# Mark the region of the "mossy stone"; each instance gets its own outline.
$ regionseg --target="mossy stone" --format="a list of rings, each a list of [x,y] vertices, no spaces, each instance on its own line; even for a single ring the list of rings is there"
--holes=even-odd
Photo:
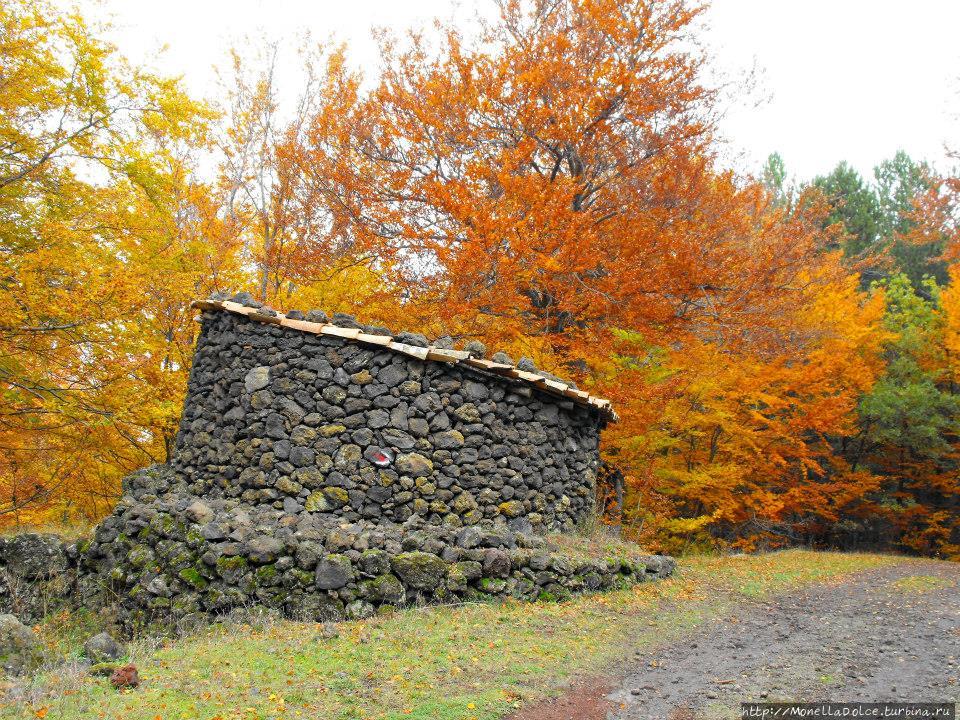
[[[14,616],[10,614],[0,614],[0,666],[5,672],[15,675],[32,673],[43,661],[44,657],[42,645],[32,629],[23,624]]]
[[[306,587],[313,584],[314,577],[314,573],[297,568],[290,571],[290,573],[296,580],[299,585]]]
[[[415,589],[424,590],[431,590],[439,585],[446,576],[448,567],[441,558],[434,554],[417,551],[398,554],[392,560],[392,566],[394,571],[406,585]]]
[[[255,582],[259,585],[270,586],[276,583],[278,578],[278,573],[274,564],[269,564],[258,567],[254,573]]]
[[[209,585],[207,581],[194,566],[181,570],[178,574],[178,576],[197,590],[203,590]]]
[[[346,426],[339,424],[329,424],[320,427],[318,431],[321,436],[325,438],[329,438],[340,434],[346,431]]]
[[[506,580],[494,578],[482,578],[479,583],[479,586],[481,590],[489,594],[501,594],[505,589],[507,584]]]
[[[403,601],[405,594],[404,587],[398,578],[391,574],[386,574],[369,581],[364,584],[364,589],[368,597],[376,604],[397,604]]]
[[[450,568],[448,572],[447,585],[452,591],[461,591],[466,589],[468,585],[468,580],[461,567],[455,563]]]
[[[310,494],[305,503],[305,509],[309,512],[330,512],[338,509],[346,505],[349,501],[349,496],[347,490],[343,488],[334,486],[329,486]]]
[[[216,566],[218,574],[228,583],[236,583],[247,569],[248,563],[245,557],[239,556],[227,557],[229,556],[222,556],[217,559]]]
[[[515,500],[512,500],[501,503],[498,507],[501,514],[510,518],[515,518],[522,515],[524,511],[524,507],[522,502]]]

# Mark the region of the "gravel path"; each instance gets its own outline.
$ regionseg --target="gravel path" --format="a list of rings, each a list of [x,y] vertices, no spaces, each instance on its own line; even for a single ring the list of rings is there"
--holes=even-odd
[[[854,575],[836,584],[823,584],[756,602],[747,600],[679,642],[637,654],[617,675],[580,682],[558,699],[531,709],[529,717],[547,720],[692,720],[740,717],[741,701],[865,701],[960,702],[960,564],[937,562],[906,562]]]
[[[608,697],[620,708],[610,713],[614,718],[739,717],[739,703],[749,700],[842,701],[872,701],[901,700],[919,702],[960,701],[960,563],[902,563],[859,574],[837,585],[820,585],[762,602],[748,603],[683,642],[639,657],[634,668]]]

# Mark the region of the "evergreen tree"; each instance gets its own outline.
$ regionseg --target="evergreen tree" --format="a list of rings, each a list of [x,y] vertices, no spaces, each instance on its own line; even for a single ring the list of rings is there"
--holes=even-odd
[[[831,209],[825,221],[826,226],[841,222],[846,230],[846,237],[842,244],[846,257],[860,259],[879,250],[878,241],[881,236],[879,203],[873,189],[854,168],[844,161],[828,174],[815,178],[813,185],[821,189],[828,199]]]
[[[950,507],[954,497],[944,491],[944,480],[954,476],[957,467],[955,446],[960,415],[960,400],[954,392],[944,347],[944,315],[940,307],[941,288],[932,277],[923,281],[922,293],[918,293],[906,273],[898,273],[882,284],[886,300],[884,324],[893,339],[886,345],[886,372],[862,398],[858,406],[859,437],[846,445],[848,457],[854,470],[867,470],[881,478],[873,520],[885,518],[890,532],[909,548],[930,553],[922,529],[930,523],[925,509]]]
[[[910,279],[916,292],[924,292],[924,276],[933,276],[941,285],[949,280],[946,265],[939,257],[943,251],[943,243],[916,244],[906,237],[916,224],[914,217],[914,199],[930,188],[930,169],[927,164],[914,162],[904,151],[898,151],[894,157],[879,164],[874,170],[877,200],[879,209],[879,231],[886,244],[898,270],[906,274]]]
[[[782,157],[779,153],[775,152],[768,156],[762,172],[762,181],[764,186],[772,196],[774,204],[778,206],[789,206],[792,200],[793,188],[787,185],[785,164]]]

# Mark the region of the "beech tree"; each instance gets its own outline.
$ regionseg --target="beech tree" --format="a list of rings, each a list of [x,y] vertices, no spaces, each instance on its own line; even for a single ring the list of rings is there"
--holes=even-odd
[[[0,343],[0,522],[27,521],[43,508],[70,516],[74,510],[91,518],[111,507],[122,473],[165,458],[174,428],[193,338],[187,299],[222,282],[231,265],[218,218],[191,173],[192,149],[202,144],[208,111],[185,94],[177,82],[128,65],[99,35],[104,30],[46,4],[15,0],[0,7],[0,57],[3,69],[0,97]]]

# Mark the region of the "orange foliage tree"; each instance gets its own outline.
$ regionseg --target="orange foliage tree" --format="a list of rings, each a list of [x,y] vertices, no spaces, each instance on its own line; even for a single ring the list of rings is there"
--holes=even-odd
[[[332,64],[335,106],[320,113],[305,138],[290,150],[315,193],[316,203],[336,212],[338,236],[357,251],[375,253],[385,276],[385,291],[408,301],[403,313],[463,334],[480,334],[521,351],[535,352],[555,366],[585,367],[608,354],[613,328],[626,327],[660,335],[708,322],[720,333],[764,304],[768,288],[797,269],[810,247],[791,226],[757,221],[763,197],[756,187],[740,188],[732,175],[714,172],[712,160],[714,92],[700,81],[702,58],[682,43],[698,10],[682,2],[661,3],[579,0],[575,2],[499,2],[499,19],[485,26],[478,41],[468,46],[453,28],[444,29],[439,47],[431,51],[424,37],[413,35],[407,48],[387,41],[382,50],[387,66],[379,83],[367,94],[342,63]]]
[[[415,34],[405,43],[384,41],[385,72],[369,93],[341,60],[330,65],[332,101],[287,151],[312,189],[313,202],[336,213],[335,231],[343,244],[376,256],[385,294],[404,299],[397,312],[439,332],[478,336],[609,395],[622,410],[623,421],[606,435],[607,456],[626,472],[632,502],[667,525],[728,536],[755,535],[774,525],[796,535],[798,524],[836,519],[837,482],[848,483],[851,497],[868,478],[850,471],[832,485],[825,479],[833,459],[827,435],[852,432],[857,395],[869,387],[876,373],[878,303],[864,300],[836,255],[824,252],[834,238],[821,229],[822,203],[815,193],[806,194],[791,210],[773,207],[765,188],[714,168],[715,91],[702,80],[703,58],[684,42],[700,9],[688,3],[598,0],[500,1],[498,14],[470,44],[453,28],[444,28],[436,45]]]
[[[835,524],[850,515],[870,512],[864,500],[879,484],[872,472],[852,467],[837,451],[837,439],[856,435],[857,401],[873,384],[882,367],[878,353],[887,334],[878,325],[884,308],[880,294],[864,303],[854,278],[811,277],[804,291],[792,295],[793,308],[779,318],[776,341],[769,337],[760,347],[748,342],[733,346],[693,339],[681,347],[651,347],[627,336],[617,375],[621,383],[648,388],[647,392],[622,401],[628,420],[607,432],[608,452],[612,461],[631,470],[627,477],[631,490],[616,519],[645,540],[673,551],[709,547],[718,542],[748,549],[802,542],[826,542]]]

